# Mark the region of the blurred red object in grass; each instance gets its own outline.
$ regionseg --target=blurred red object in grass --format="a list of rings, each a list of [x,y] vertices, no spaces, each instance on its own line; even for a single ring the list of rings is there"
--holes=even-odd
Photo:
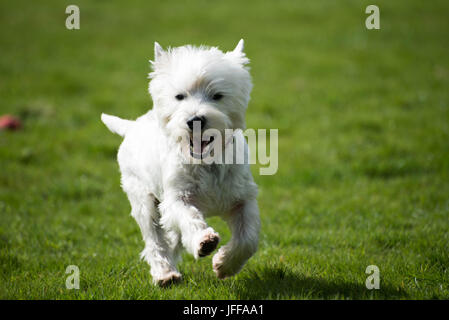
[[[21,127],[21,123],[19,119],[13,116],[9,115],[4,115],[0,117],[0,130],[5,130],[3,129],[10,130],[16,130],[20,128]]]

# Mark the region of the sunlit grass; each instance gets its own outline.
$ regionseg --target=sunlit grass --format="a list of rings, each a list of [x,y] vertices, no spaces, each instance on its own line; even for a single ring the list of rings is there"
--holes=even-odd
[[[370,299],[382,298],[437,299],[449,298],[449,113],[448,6],[446,1],[376,1],[381,9],[381,31],[367,31],[364,26],[366,1],[277,1],[263,4],[255,1],[190,1],[187,6],[170,2],[141,1],[139,5],[115,1],[77,1],[81,11],[81,30],[65,30],[65,7],[71,3],[63,1],[0,2],[0,114],[11,113],[23,119],[23,130],[0,133],[0,298],[55,299]],[[186,254],[180,268],[184,278],[182,284],[163,290],[152,285],[148,265],[138,259],[143,246],[137,224],[132,219],[127,198],[120,188],[118,166],[114,157],[121,138],[111,134],[100,121],[101,111],[133,119],[152,107],[147,91],[147,78],[154,40],[164,45],[210,44],[230,51],[243,36],[255,84],[247,116],[248,128],[279,128],[279,170],[275,176],[260,176],[254,165],[255,180],[259,184],[262,227],[259,251],[238,276],[222,281],[215,279],[209,257],[196,261]],[[366,266],[376,264],[381,271],[381,290],[366,290]],[[66,266],[78,265],[81,273],[80,290],[66,290]],[[225,224],[216,218],[209,220],[226,242],[230,236]]]

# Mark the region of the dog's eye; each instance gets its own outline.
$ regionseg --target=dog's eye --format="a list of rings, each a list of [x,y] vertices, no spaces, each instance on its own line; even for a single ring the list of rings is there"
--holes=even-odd
[[[185,95],[183,94],[179,94],[175,96],[176,99],[180,101],[184,99],[185,99]]]
[[[218,93],[217,93],[213,95],[212,99],[216,101],[220,100],[223,96],[222,94]]]

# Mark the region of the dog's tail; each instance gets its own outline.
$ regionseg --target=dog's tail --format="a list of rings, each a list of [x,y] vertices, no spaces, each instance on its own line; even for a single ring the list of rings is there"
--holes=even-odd
[[[102,121],[110,131],[124,137],[126,133],[133,123],[135,121],[125,120],[118,117],[109,115],[102,113],[101,118]]]

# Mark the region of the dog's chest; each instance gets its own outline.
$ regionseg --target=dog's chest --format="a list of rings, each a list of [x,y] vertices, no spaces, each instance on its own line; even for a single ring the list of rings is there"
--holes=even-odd
[[[240,189],[236,182],[232,170],[223,167],[213,166],[202,168],[191,173],[189,187],[186,193],[190,202],[208,215],[220,215],[230,211],[240,199],[242,194]]]

